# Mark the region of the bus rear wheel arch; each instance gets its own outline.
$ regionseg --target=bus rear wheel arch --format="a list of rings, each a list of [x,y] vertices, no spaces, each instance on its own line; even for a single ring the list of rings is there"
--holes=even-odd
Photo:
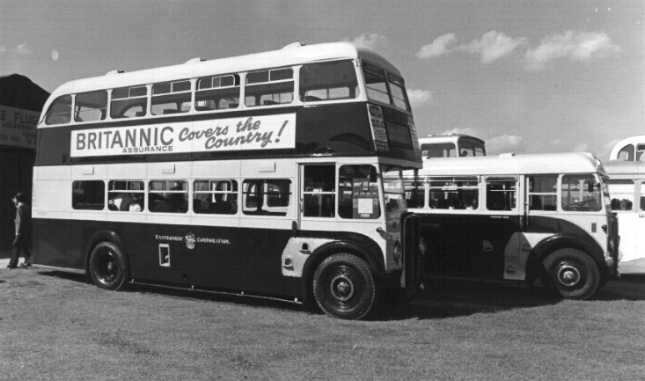
[[[543,264],[545,272],[546,282],[552,288],[562,297],[568,299],[577,299],[581,300],[590,298],[596,293],[600,286],[601,282],[601,275],[598,266],[592,257],[579,249],[567,248],[563,248],[554,251],[546,256],[543,260]]]
[[[129,270],[127,258],[120,248],[115,243],[105,241],[97,243],[91,250],[88,261],[88,273],[92,283],[101,288],[112,290],[119,290],[124,288],[127,283],[129,275]]]
[[[377,285],[373,274],[365,260],[355,255],[347,253],[336,253],[325,258],[317,267],[314,273],[312,286],[314,299],[321,310],[325,313],[334,317],[345,319],[360,319],[365,317],[374,309],[376,302]]]

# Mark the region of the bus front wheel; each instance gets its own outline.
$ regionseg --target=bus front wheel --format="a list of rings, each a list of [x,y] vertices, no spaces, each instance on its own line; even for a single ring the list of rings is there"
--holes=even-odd
[[[548,283],[558,292],[561,297],[568,299],[587,299],[593,296],[600,286],[600,275],[598,267],[593,259],[585,253],[576,249],[567,248],[557,250],[547,256],[543,262],[548,278]]]
[[[361,319],[368,315],[374,307],[376,299],[376,285],[370,268],[364,260],[354,255],[345,253],[339,253],[326,258],[315,270],[313,282],[313,292],[315,300],[323,312],[334,317],[345,319]]]
[[[98,287],[111,290],[123,289],[128,279],[128,265],[125,256],[119,248],[114,244],[110,242],[101,242],[94,247],[90,254],[88,266],[89,275],[93,283]]]

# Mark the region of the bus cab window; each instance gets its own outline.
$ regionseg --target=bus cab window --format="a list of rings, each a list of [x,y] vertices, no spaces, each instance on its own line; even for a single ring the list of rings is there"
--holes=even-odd
[[[103,90],[97,91],[76,94],[75,99],[74,116],[74,120],[79,122],[103,120],[106,116],[107,104],[107,91]]]
[[[72,208],[77,209],[102,210],[104,207],[105,185],[104,181],[93,180],[88,181],[74,181],[72,184]]]
[[[632,210],[634,201],[634,181],[626,179],[610,179],[607,183],[611,197],[610,206],[613,211],[628,211]]]
[[[291,180],[275,179],[254,179],[243,181],[243,213],[251,215],[269,215],[286,216],[289,204]]]
[[[52,102],[47,112],[45,119],[45,123],[49,125],[69,123],[71,119],[71,95],[65,95],[57,98]]]
[[[379,196],[377,177],[375,168],[370,165],[346,165],[340,167],[338,191],[339,197],[339,214],[342,218],[365,219],[372,219],[380,217]]]
[[[509,211],[516,208],[517,191],[517,179],[513,177],[495,178],[490,177],[486,179],[486,202],[488,210],[499,211]]]
[[[601,184],[597,181],[593,175],[564,175],[562,179],[562,209],[568,211],[597,211],[602,208],[601,197]]]
[[[307,165],[304,169],[303,209],[303,215],[309,217],[334,217],[335,213],[335,165]]]
[[[354,98],[356,97],[358,84],[354,67],[353,61],[340,61],[336,62],[330,62],[307,64],[303,65],[300,70],[300,99],[305,102]]]
[[[113,180],[108,182],[108,209],[112,211],[118,211],[141,212],[144,210],[144,181],[120,180]]]
[[[188,189],[187,182],[174,180],[154,180],[149,182],[148,203],[150,212],[179,213],[185,213],[188,209]]]
[[[536,210],[555,211],[557,208],[557,175],[535,175],[531,176],[528,176],[528,188],[529,210]]]
[[[195,213],[204,214],[237,214],[237,196],[238,188],[237,181],[233,180],[198,180],[194,182],[193,209]]]

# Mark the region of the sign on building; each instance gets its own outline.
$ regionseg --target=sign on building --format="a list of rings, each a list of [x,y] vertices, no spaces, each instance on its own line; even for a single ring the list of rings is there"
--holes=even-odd
[[[0,146],[8,146],[32,149],[35,149],[36,143],[36,127],[39,116],[38,112],[0,105]]]

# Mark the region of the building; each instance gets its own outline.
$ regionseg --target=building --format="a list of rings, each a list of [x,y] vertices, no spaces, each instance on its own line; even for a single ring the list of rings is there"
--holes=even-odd
[[[13,221],[14,209],[10,199],[16,192],[23,191],[29,200],[31,196],[31,187],[32,169],[35,157],[36,127],[41,109],[49,94],[26,77],[16,74],[0,77],[0,257],[6,257],[10,248],[14,232]]]

